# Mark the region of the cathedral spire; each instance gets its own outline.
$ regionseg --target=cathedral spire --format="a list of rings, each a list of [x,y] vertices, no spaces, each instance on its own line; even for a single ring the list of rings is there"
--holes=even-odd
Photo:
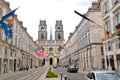
[[[50,40],[53,40],[52,35],[52,26],[50,29]]]

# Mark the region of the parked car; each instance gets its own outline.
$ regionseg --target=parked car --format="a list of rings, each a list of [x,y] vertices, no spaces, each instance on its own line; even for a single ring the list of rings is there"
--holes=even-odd
[[[67,72],[78,72],[78,67],[74,65],[69,65],[67,68]]]
[[[88,73],[85,77],[87,80],[120,80],[120,79],[115,72],[116,71],[92,71]]]
[[[57,68],[57,64],[53,64],[53,68]]]

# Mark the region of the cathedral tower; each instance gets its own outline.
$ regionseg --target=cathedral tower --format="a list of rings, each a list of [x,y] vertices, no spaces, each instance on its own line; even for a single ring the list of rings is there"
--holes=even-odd
[[[42,64],[48,66],[46,65],[51,65],[55,64],[59,65],[60,64],[59,60],[61,55],[60,54],[60,48],[59,47],[64,45],[64,34],[62,22],[61,20],[57,21],[59,20],[56,21],[55,25],[54,29],[55,27],[55,32],[54,36],[55,34],[55,39],[53,39],[52,34],[52,27],[50,28],[50,36],[48,37],[50,37],[49,41],[47,38],[47,33],[49,35],[48,33],[47,32],[47,28],[46,21],[44,20],[40,20],[39,28],[38,35],[38,40],[36,41],[38,45],[41,45],[44,50],[44,54],[47,56],[44,58],[43,57]]]
[[[62,21],[60,20],[61,21],[56,21],[55,30],[55,40],[58,41],[64,41],[64,34]]]
[[[38,35],[38,40],[43,41],[47,40],[47,28],[46,21],[44,20],[40,20],[39,28]]]

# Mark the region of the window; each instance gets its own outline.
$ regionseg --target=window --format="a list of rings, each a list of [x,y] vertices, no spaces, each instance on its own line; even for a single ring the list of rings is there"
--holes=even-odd
[[[7,54],[7,46],[5,46],[5,54]]]
[[[12,70],[13,66],[13,60],[10,60],[9,63],[9,70]]]
[[[2,18],[3,12],[2,8],[0,6],[0,20]],[[0,24],[0,40],[2,37],[2,28]]]
[[[44,40],[44,36],[45,35],[41,34],[41,40]]]
[[[101,49],[101,55],[104,55],[104,51],[102,46]]]
[[[113,17],[113,21],[114,31],[116,31],[116,26],[119,22],[120,24],[120,13],[118,13]]]
[[[60,31],[60,27],[58,27],[58,31]]]
[[[59,46],[58,51],[61,51],[61,48]]]
[[[95,76],[94,73],[88,73],[87,77],[90,79],[94,79],[95,80]]]
[[[44,27],[41,27],[41,31],[44,31]]]
[[[53,48],[51,47],[50,46],[49,51],[53,51]]]
[[[109,9],[108,1],[106,1],[103,6],[103,13],[107,13]]]
[[[61,37],[61,36],[62,35],[58,34],[58,38],[60,41]]]
[[[1,50],[2,46],[0,43],[0,55],[2,55],[2,48]]]
[[[95,76],[94,73],[92,73],[90,79],[94,79],[95,80]]]
[[[108,40],[107,47],[108,51],[111,51],[112,49],[112,43],[109,41]]]
[[[2,8],[0,6],[0,20],[2,18],[3,12]]]
[[[12,56],[12,47],[10,50],[10,56]]]
[[[110,21],[109,19],[106,23],[106,27],[108,32],[111,33],[111,30]]]
[[[119,0],[112,0],[112,4],[113,6],[118,3]]]
[[[118,49],[119,47],[120,49],[120,36],[117,40],[116,44],[117,43],[116,45]]]

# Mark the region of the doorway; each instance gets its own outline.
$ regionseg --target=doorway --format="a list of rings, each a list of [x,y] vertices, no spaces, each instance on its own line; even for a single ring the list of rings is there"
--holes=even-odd
[[[32,69],[32,65],[34,65],[32,63],[33,61],[31,57],[31,65],[30,65]]]
[[[42,66],[45,65],[45,59],[44,57],[42,64]]]
[[[53,59],[51,57],[50,60],[49,64],[52,65],[53,65]]]
[[[8,69],[8,59],[4,59],[3,64],[4,62],[4,73],[7,73]]]
[[[14,73],[16,70],[16,59],[14,59]]]
[[[57,65],[59,65],[59,58],[57,58]]]

